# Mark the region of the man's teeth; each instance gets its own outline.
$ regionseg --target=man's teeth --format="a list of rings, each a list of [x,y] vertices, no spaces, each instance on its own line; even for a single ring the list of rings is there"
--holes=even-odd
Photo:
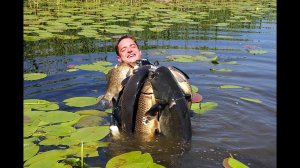
[[[130,58],[134,56],[134,54],[131,54],[127,57]]]

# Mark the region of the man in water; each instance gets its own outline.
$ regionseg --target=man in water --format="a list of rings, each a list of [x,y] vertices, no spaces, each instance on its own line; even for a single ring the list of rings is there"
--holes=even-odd
[[[136,60],[140,60],[142,57],[142,55],[141,50],[140,50],[135,38],[133,36],[129,35],[125,35],[121,37],[120,37],[115,47],[116,55],[117,53],[117,58],[118,62],[122,63],[122,62],[126,63],[133,68],[134,64]]]

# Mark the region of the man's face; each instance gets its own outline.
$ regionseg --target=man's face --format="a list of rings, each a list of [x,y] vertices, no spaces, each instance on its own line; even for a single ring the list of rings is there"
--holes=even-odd
[[[133,40],[129,38],[125,38],[118,44],[118,48],[119,54],[117,57],[117,58],[119,62],[132,63],[136,61],[136,60],[140,60],[142,55],[141,52],[136,44]]]

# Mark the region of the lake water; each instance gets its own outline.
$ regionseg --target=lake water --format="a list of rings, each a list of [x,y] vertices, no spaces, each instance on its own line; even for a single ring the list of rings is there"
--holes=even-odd
[[[206,28],[191,25],[187,29],[183,30],[178,27],[150,37],[142,33],[133,33],[138,37],[143,56],[153,62],[158,60],[161,66],[172,65],[178,67],[189,75],[191,84],[199,87],[199,92],[203,97],[203,102],[217,102],[218,106],[203,114],[195,114],[192,118],[192,134],[191,149],[183,153],[164,150],[164,146],[148,149],[153,156],[155,162],[171,167],[179,167],[183,168],[194,167],[205,168],[222,167],[222,160],[232,155],[238,160],[251,167],[268,168],[275,168],[277,163],[276,150],[276,122],[277,118],[276,103],[276,18],[268,19],[262,18],[243,26],[227,27],[213,27]],[[35,72],[42,72],[48,74],[46,78],[34,81],[24,81],[24,99],[41,99],[53,102],[58,102],[61,110],[70,111],[80,110],[74,107],[66,106],[62,101],[68,98],[84,96],[97,97],[105,93],[106,85],[105,73],[81,70],[73,72],[66,71],[68,65],[76,65],[92,63],[102,59],[117,64],[115,53],[112,48],[114,40],[104,43],[100,40],[84,41],[73,40],[74,42],[57,44],[32,42],[24,45],[32,49],[25,49],[24,66],[24,73]],[[183,62],[165,61],[167,56],[174,55],[187,55],[196,56],[208,51],[213,52],[218,58],[219,64],[213,64],[209,61]],[[109,148],[100,148],[98,157],[91,158],[84,160],[90,165],[96,167],[104,167],[109,158]],[[127,143],[127,147],[119,146],[122,150],[137,149],[144,150],[142,146],[133,146]],[[221,85],[237,85],[243,88],[227,89],[221,89]],[[224,68],[232,69],[232,72],[220,72],[209,70],[213,68],[219,69]],[[262,101],[260,103],[243,100],[241,97],[256,99]],[[260,54],[251,54],[250,50],[262,50],[267,52]],[[59,46],[65,49],[60,56],[56,50]],[[96,49],[87,49],[81,45],[92,45]],[[97,109],[96,105],[79,109]],[[236,61],[236,64],[224,64],[230,61]],[[118,143],[113,148],[118,151]],[[166,142],[166,146],[172,145]],[[48,46],[48,50],[43,49]]]

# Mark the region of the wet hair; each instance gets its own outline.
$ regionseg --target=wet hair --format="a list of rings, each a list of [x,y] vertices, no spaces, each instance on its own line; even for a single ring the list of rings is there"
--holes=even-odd
[[[118,56],[119,56],[119,52],[118,47],[119,43],[124,39],[129,38],[133,40],[139,49],[139,47],[135,37],[131,35],[124,35],[122,36],[118,39],[118,41],[115,46],[115,51]]]

